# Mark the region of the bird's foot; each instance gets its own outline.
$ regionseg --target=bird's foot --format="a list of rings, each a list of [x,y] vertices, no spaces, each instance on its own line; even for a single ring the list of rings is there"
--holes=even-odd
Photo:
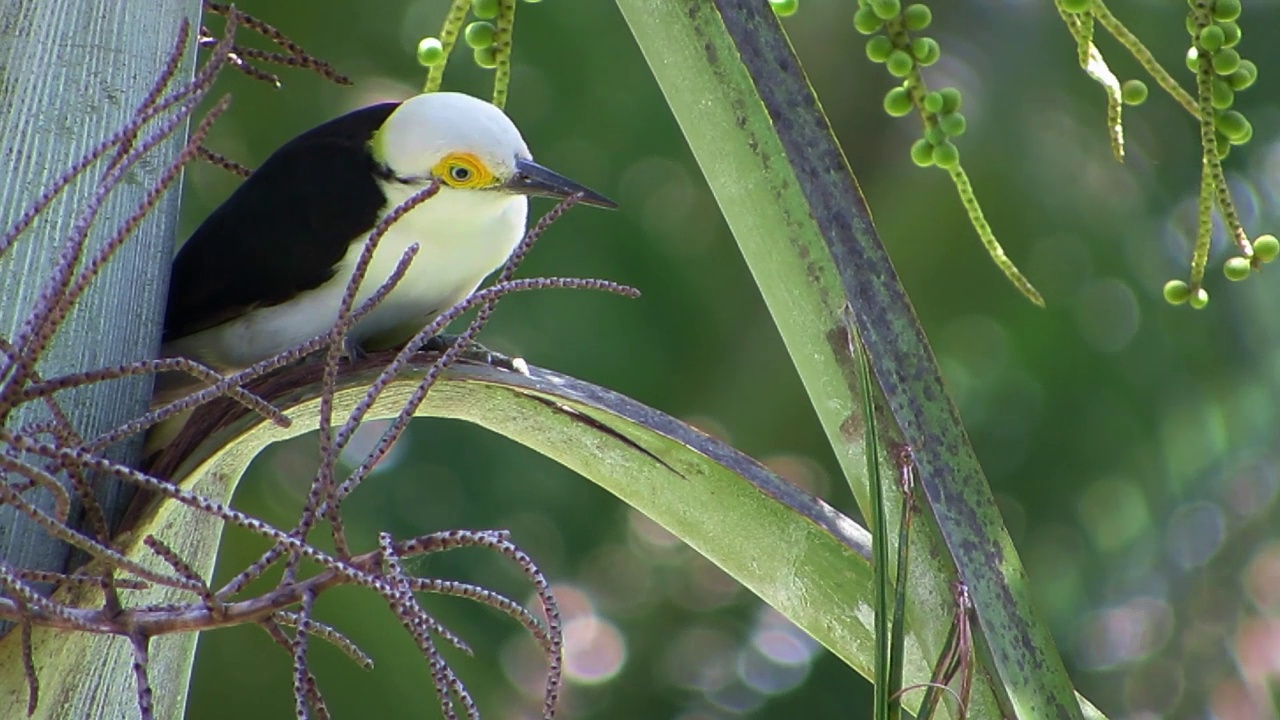
[[[343,337],[342,343],[343,347],[343,354],[351,364],[353,364],[367,357],[368,353],[360,344],[349,335]]]
[[[367,357],[368,353],[357,341],[346,335],[342,341],[342,350],[339,358],[345,358],[351,365]],[[328,356],[328,347],[322,347],[307,354],[295,361],[299,364],[323,363]]]
[[[521,357],[510,357],[489,349],[477,342],[471,341],[459,352],[458,358],[528,375],[528,365]],[[420,349],[426,352],[442,353],[455,346],[460,340],[462,336],[446,334],[440,334],[427,339]]]

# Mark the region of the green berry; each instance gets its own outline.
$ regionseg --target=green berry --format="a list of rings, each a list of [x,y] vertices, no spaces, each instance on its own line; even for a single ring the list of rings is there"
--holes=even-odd
[[[1214,52],[1220,49],[1224,45],[1225,37],[1223,30],[1219,27],[1215,25],[1209,25],[1199,32],[1198,46],[1209,52]]]
[[[1197,37],[1200,29],[1194,16],[1189,13],[1185,18],[1185,26],[1188,33],[1192,38]]]
[[[1233,21],[1237,19],[1241,13],[1242,9],[1240,0],[1215,0],[1213,7],[1213,16],[1216,21],[1222,22]]]
[[[1251,271],[1251,264],[1248,258],[1236,256],[1228,259],[1223,266],[1224,274],[1229,281],[1241,281],[1247,278]]]
[[[1275,235],[1269,234],[1265,234],[1257,237],[1253,242],[1254,255],[1263,263],[1269,263],[1280,255],[1280,242]]]
[[[421,66],[428,67],[438,64],[445,59],[445,54],[442,43],[438,38],[432,37],[425,37],[419,43],[417,49],[417,59]]]
[[[951,87],[947,87],[938,91],[943,99],[943,105],[940,111],[944,113],[956,112],[960,109],[962,102],[962,97],[960,92],[957,88]]]
[[[903,12],[903,17],[904,23],[908,31],[920,31],[926,29],[930,24],[932,19],[931,10],[927,5],[921,4],[913,4],[906,7]]]
[[[869,0],[869,4],[875,13],[877,17],[883,20],[889,20],[898,16],[901,11],[901,5],[900,0]]]
[[[913,68],[915,63],[910,54],[903,50],[899,49],[894,49],[889,55],[886,61],[886,68],[891,75],[901,78],[907,76]]]
[[[1228,76],[1227,80],[1233,90],[1238,91],[1242,91],[1253,85],[1257,78],[1257,68],[1256,64],[1248,60],[1241,60],[1240,64],[1237,70]]]
[[[1234,22],[1226,22],[1218,24],[1223,30],[1225,38],[1223,47],[1230,48],[1235,46],[1240,42],[1242,34],[1239,25]]]
[[[936,91],[930,91],[924,96],[923,103],[925,110],[931,113],[938,113],[942,111],[944,103],[942,94]]]
[[[924,139],[933,146],[937,146],[945,142],[947,138],[946,133],[941,130],[941,128],[935,126],[933,127],[927,128],[924,134]]]
[[[920,65],[926,67],[936,63],[940,56],[940,48],[938,42],[932,38],[924,37],[914,39],[911,44],[911,51],[913,56]]]
[[[1181,280],[1170,280],[1163,286],[1163,295],[1166,302],[1173,305],[1180,305],[1186,303],[1190,298],[1190,289],[1186,282]]]
[[[1236,71],[1239,67],[1241,60],[1239,53],[1233,49],[1225,48],[1213,54],[1212,63],[1214,71],[1219,75],[1228,75]]]
[[[949,141],[945,141],[933,148],[933,159],[936,165],[944,169],[951,169],[959,165],[959,150],[954,144]]]
[[[769,0],[771,6],[777,16],[782,17],[788,17],[795,14],[798,10],[799,0]]]
[[[880,19],[872,8],[868,6],[862,6],[854,13],[853,22],[856,30],[860,33],[866,35],[870,35],[880,30],[883,25],[883,20]]]
[[[888,91],[884,99],[884,109],[890,116],[897,117],[901,117],[910,113],[912,109],[912,104],[909,92],[903,87],[895,87]]]
[[[893,43],[887,36],[881,35],[877,35],[870,38],[866,44],[866,53],[868,58],[873,62],[882,63],[886,61],[894,50]]]
[[[1061,7],[1067,12],[1077,14],[1086,12],[1092,7],[1092,0],[1063,0]]]
[[[493,45],[496,34],[496,28],[493,24],[486,21],[477,21],[469,24],[466,28],[464,34],[464,39],[468,46],[474,49],[479,49],[488,48]]]
[[[920,167],[928,167],[934,164],[934,146],[927,140],[922,138],[915,141],[911,147],[910,153],[913,163]]]
[[[1246,120],[1244,131],[1240,134],[1234,137],[1230,138],[1230,145],[1243,145],[1248,143],[1252,138],[1253,132],[1252,125]]]
[[[1231,110],[1215,115],[1215,128],[1225,136],[1228,141],[1233,141],[1251,132],[1250,124],[1243,114],[1237,111]]]
[[[500,5],[499,0],[472,0],[472,13],[477,19],[484,20],[488,20],[496,18],[499,13]]]
[[[966,121],[963,115],[958,112],[953,112],[940,115],[938,119],[939,127],[950,137],[957,137],[963,134],[966,128]]]
[[[1191,296],[1189,300],[1189,305],[1194,309],[1202,309],[1207,306],[1209,299],[1207,291],[1203,288],[1197,288]]]
[[[1228,81],[1221,78],[1214,77],[1212,81],[1211,86],[1211,102],[1215,109],[1222,110],[1230,108],[1234,102],[1234,93]]]
[[[1194,45],[1187,51],[1185,59],[1188,69],[1194,72],[1199,72],[1199,51]]]
[[[1134,79],[1125,81],[1122,85],[1122,94],[1123,102],[1130,105],[1140,105],[1148,98],[1148,88],[1142,81]]]
[[[495,48],[492,46],[481,48],[475,48],[473,51],[473,57],[476,64],[480,67],[486,69],[492,69],[497,67],[497,60]]]

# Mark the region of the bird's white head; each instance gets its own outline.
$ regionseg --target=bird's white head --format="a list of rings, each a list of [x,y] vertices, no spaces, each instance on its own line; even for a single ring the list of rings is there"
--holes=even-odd
[[[534,162],[528,147],[516,126],[503,111],[490,103],[465,94],[449,92],[434,92],[416,96],[404,101],[391,113],[373,138],[371,148],[375,158],[398,181],[419,186],[436,179],[445,186],[441,190],[488,190],[508,194],[564,197],[583,192],[583,203],[605,207],[615,207],[608,199]]]
[[[532,159],[528,147],[515,125],[502,110],[487,102],[462,93],[436,92],[416,96],[404,101],[391,113],[374,138],[373,149],[376,158],[397,177],[424,182],[435,177],[447,186],[460,189],[485,189],[504,182],[516,173],[517,159]]]

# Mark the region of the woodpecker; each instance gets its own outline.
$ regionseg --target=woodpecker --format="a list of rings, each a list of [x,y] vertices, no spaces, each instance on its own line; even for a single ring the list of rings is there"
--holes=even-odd
[[[581,193],[581,203],[604,208],[617,207],[611,200],[535,162],[519,130],[503,111],[488,102],[460,93],[435,92],[361,108],[304,132],[278,149],[217,208],[182,246],[173,261],[162,341],[162,357],[187,357],[224,373],[248,367],[328,331],[335,324],[340,304],[368,235],[389,212],[434,181],[440,184],[439,192],[398,219],[383,236],[361,283],[353,307],[357,307],[387,280],[409,246],[417,242],[419,250],[401,281],[377,307],[348,332],[347,345],[365,351],[384,349],[405,342],[432,320],[468,295],[510,256],[526,230],[529,195],[562,198]],[[158,396],[177,379],[168,372],[158,380]]]
[[[161,354],[188,357],[220,371],[240,369],[294,347],[330,329],[367,236],[387,213],[435,180],[441,184],[440,192],[401,217],[381,239],[356,297],[356,306],[378,290],[413,242],[421,246],[405,276],[380,305],[350,331],[348,341],[367,351],[401,344],[437,316],[474,291],[483,279],[504,263],[525,233],[530,195],[560,198],[582,192],[582,203],[611,209],[617,205],[603,196],[535,162],[517,127],[497,106],[460,93],[437,92],[361,108],[311,129],[282,146],[206,219],[177,254],[172,268]]]

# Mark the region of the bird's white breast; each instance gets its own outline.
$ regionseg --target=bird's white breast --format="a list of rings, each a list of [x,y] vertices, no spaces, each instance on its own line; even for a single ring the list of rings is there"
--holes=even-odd
[[[408,248],[416,242],[420,247],[407,272],[388,297],[354,328],[349,338],[362,345],[404,342],[418,329],[474,291],[487,275],[503,264],[523,236],[527,217],[527,198],[498,191],[444,189],[397,221],[380,241],[359,289],[353,309],[373,294],[392,273]],[[334,324],[345,291],[364,246],[364,236],[352,244],[333,277],[324,284],[279,305],[256,309],[245,315],[176,342],[166,351],[197,358],[225,368],[242,368],[289,349],[329,330]],[[383,188],[388,196],[387,212],[411,196],[418,188],[399,185]]]

